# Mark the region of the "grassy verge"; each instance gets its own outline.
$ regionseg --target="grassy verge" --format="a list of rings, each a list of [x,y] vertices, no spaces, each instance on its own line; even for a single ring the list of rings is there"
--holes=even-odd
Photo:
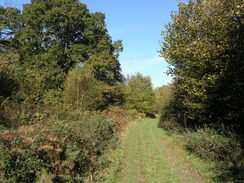
[[[108,157],[111,163],[108,169],[104,170],[103,175],[101,175],[102,179],[100,179],[99,183],[114,183],[137,182],[145,182],[149,183],[158,182],[166,183],[195,182],[212,182],[213,173],[209,170],[213,166],[193,155],[190,155],[183,147],[183,140],[182,136],[174,135],[171,134],[167,131],[157,128],[157,120],[145,119],[135,121],[129,124],[120,139],[120,143],[117,149],[111,151]]]
[[[101,170],[97,175],[96,180],[97,183],[116,183],[118,178],[118,175],[121,170],[121,160],[123,156],[124,151],[123,153],[122,147],[123,145],[121,141],[120,140],[117,144],[116,149],[112,149],[112,148],[107,151],[104,156],[102,156],[99,160]]]
[[[185,145],[186,140],[183,134],[178,134],[172,133],[164,129],[160,129],[158,128],[159,133],[161,133],[162,137],[167,140],[170,145],[173,146],[174,146],[175,150],[179,153],[180,157],[185,161],[188,161],[192,167],[202,174],[205,178],[207,182],[213,182],[214,178],[216,175],[213,170],[216,165],[214,162],[210,162],[202,159],[193,154],[186,150]]]
[[[164,132],[165,136],[168,140],[179,144],[179,145],[183,151],[181,150],[185,157],[187,157],[195,167],[205,175],[210,180],[214,182],[223,183],[235,183],[244,182],[243,178],[244,172],[244,152],[242,146],[241,148],[240,140],[234,133],[229,131],[225,129],[221,129],[217,130],[209,127],[204,127],[196,130],[190,129],[186,131],[183,128],[171,121],[166,121],[164,122],[160,121],[160,127],[163,127],[162,131]],[[177,139],[176,141],[173,139]]]

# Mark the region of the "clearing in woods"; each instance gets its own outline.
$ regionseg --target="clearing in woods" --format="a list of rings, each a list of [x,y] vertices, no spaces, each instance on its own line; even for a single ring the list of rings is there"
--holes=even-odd
[[[178,141],[168,135],[166,131],[157,127],[157,119],[143,119],[132,122],[128,127],[126,132],[123,136],[121,146],[119,150],[120,157],[114,161],[119,161],[119,170],[114,175],[113,179],[105,182],[128,183],[206,183],[211,181],[199,172],[199,166],[197,169],[195,165],[201,161],[195,159],[198,162],[194,164],[193,161],[189,161],[192,157],[187,155],[180,145],[175,142]]]

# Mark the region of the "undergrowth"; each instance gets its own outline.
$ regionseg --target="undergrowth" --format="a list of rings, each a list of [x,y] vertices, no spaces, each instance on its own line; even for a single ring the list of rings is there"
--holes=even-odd
[[[31,125],[21,126],[16,129],[4,129],[0,130],[0,182],[7,183],[35,183],[43,182],[66,183],[95,181],[97,173],[111,164],[105,157],[109,149],[116,148],[118,134],[122,129],[122,120],[125,124],[128,119],[138,118],[139,114],[133,116],[130,112],[120,111],[121,115],[127,114],[127,117],[123,119],[122,116],[118,115],[118,111],[112,111],[106,112],[94,112],[66,111],[58,113],[54,116],[37,121]]]
[[[236,136],[231,133],[221,133],[213,129],[206,127],[190,132],[184,134],[185,140],[185,148],[199,157],[208,161],[216,162],[216,167],[215,171],[216,175],[215,180],[217,182],[244,182],[243,176],[244,174],[244,152],[241,146],[240,142]]]
[[[158,127],[163,128],[167,130],[173,134],[180,134],[184,140],[184,145],[185,149],[200,158],[209,162],[214,162],[215,166],[214,170],[210,170],[215,174],[214,178],[214,182],[225,183],[239,183],[244,182],[244,151],[241,145],[241,141],[239,136],[232,132],[226,129],[216,130],[210,127],[205,127],[197,129],[188,129],[184,130],[182,126],[173,119],[163,121],[161,117],[158,124]]]

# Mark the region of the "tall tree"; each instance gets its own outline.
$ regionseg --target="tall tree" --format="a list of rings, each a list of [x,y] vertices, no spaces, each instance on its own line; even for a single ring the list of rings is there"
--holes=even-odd
[[[233,124],[240,127],[243,116],[243,112],[244,100],[242,96],[244,92],[244,61],[243,63],[244,43],[244,23],[243,19],[244,15],[244,6],[242,0],[235,0],[231,1],[225,0],[190,0],[186,3],[180,3],[178,12],[172,15],[172,22],[166,26],[166,32],[163,33],[164,39],[161,52],[171,66],[170,72],[174,77],[176,89],[174,100],[175,113],[181,113],[181,117],[184,116],[194,123],[218,123]]]
[[[16,8],[13,8],[9,7],[5,8],[1,6],[0,7],[0,40],[1,46],[7,39],[8,41],[10,37],[11,39],[15,33],[19,30],[19,24],[21,11]]]
[[[98,109],[102,106],[104,101],[103,98],[102,92],[103,86],[102,88],[102,83],[95,79],[94,74],[84,67],[78,67],[69,72],[67,79],[65,83],[64,98],[66,103],[70,104],[75,108],[83,110],[91,110]]]
[[[164,107],[168,104],[173,97],[174,91],[174,85],[172,84],[167,84],[169,85],[164,85],[158,88],[154,89],[155,96],[156,100],[154,108],[154,110],[158,115]]]
[[[153,108],[155,101],[155,95],[153,91],[152,85],[150,77],[145,77],[139,73],[137,73],[137,74],[130,77],[127,82],[126,91],[126,98],[125,107],[129,109],[134,109],[140,112],[148,114],[152,114],[153,112]]]
[[[19,54],[19,59],[17,73],[20,84],[20,97],[33,96],[36,102],[40,101],[43,94],[50,89],[62,88],[67,74],[75,65],[87,62],[93,70],[97,79],[105,82],[110,85],[115,85],[122,80],[121,68],[118,59],[119,53],[122,49],[121,41],[113,42],[107,30],[105,22],[105,14],[97,12],[95,13],[90,13],[86,5],[81,3],[77,0],[67,0],[63,1],[57,0],[51,0],[47,1],[39,0],[32,0],[30,4],[25,4],[22,13],[16,9],[11,9],[1,8],[0,13],[4,15],[0,17],[2,19],[0,33],[2,43],[11,37]],[[37,87],[30,88],[33,84]],[[34,92],[33,95],[29,93]]]
[[[105,18],[104,14],[100,13],[90,13],[85,4],[80,3],[78,0],[69,0],[65,1],[53,0],[46,1],[38,0],[32,0],[32,3],[24,5],[22,16],[22,28],[20,32],[18,32],[17,37],[21,45],[22,61],[24,63],[34,62],[32,57],[36,55],[43,54],[47,55],[49,61],[54,60],[64,72],[68,72],[75,63],[82,63],[89,59],[90,56],[97,55],[105,51],[112,55],[116,52],[116,48],[113,44],[111,38],[108,34],[104,20]]]
[[[13,72],[17,62],[18,58],[18,56],[13,37],[19,26],[18,24],[20,13],[19,9],[13,8],[5,8],[0,6],[0,100],[1,102],[1,98],[9,97],[13,91],[14,88],[16,88],[16,83],[14,78],[14,74]]]

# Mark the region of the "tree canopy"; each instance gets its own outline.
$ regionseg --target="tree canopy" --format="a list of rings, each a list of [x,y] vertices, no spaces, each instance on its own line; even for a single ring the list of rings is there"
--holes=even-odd
[[[78,67],[69,72],[67,79],[65,83],[64,96],[65,102],[72,105],[74,107],[78,109],[85,110],[92,110],[97,109],[103,105],[103,94],[102,96],[103,83],[102,83],[95,79],[95,78],[91,71],[83,67]]]
[[[164,107],[168,104],[173,97],[174,91],[174,85],[172,84],[167,84],[155,89],[154,90],[156,102],[155,103],[154,110],[158,115]]]
[[[163,40],[161,54],[171,66],[169,72],[174,76],[175,90],[174,105],[175,113],[181,113],[181,120],[184,115],[190,121],[196,124],[213,123],[217,124],[222,123],[229,125],[239,126],[242,125],[244,100],[242,96],[244,92],[244,61],[243,63],[244,43],[244,6],[242,0],[232,0],[234,1],[225,0],[221,1],[217,0],[189,0],[188,2],[179,4],[179,11],[172,15],[172,22],[166,26],[166,30],[163,34]]]
[[[79,89],[77,96],[85,98],[82,105],[78,102],[79,106],[87,110],[104,109],[110,105],[123,102],[123,95],[121,85],[123,79],[120,64],[118,58],[120,53],[123,49],[121,40],[113,41],[107,30],[105,20],[105,14],[98,12],[91,13],[86,5],[77,0],[33,0],[28,4],[24,4],[23,10],[10,7],[0,7],[0,103],[7,99],[11,104],[11,110],[14,111],[12,107],[16,106],[15,112],[19,112],[25,110],[31,113],[51,103],[55,104],[62,102],[71,104],[75,103],[71,96],[67,98],[67,93],[71,94],[75,93],[72,89]],[[88,89],[84,89],[84,82],[86,82]],[[79,87],[74,87],[75,83],[79,83]],[[0,105],[5,109],[8,105]]]
[[[63,89],[67,73],[78,65],[86,64],[93,73],[97,80],[101,81],[110,86],[114,86],[122,81],[122,77],[120,65],[118,60],[119,52],[123,50],[121,40],[113,42],[111,37],[108,33],[105,22],[105,15],[99,12],[91,13],[88,9],[86,5],[77,0],[67,0],[63,1],[57,0],[51,0],[47,1],[39,0],[32,0],[30,4],[25,4],[22,11],[15,8],[8,8],[0,7],[0,17],[1,21],[0,28],[0,45],[1,47],[0,54],[6,56],[10,51],[12,56],[15,55],[15,73],[19,88],[18,97],[22,100],[31,100],[38,103],[48,90],[59,89]],[[11,59],[4,59],[9,63]]]
[[[126,89],[126,102],[125,104],[127,109],[135,109],[140,112],[148,114],[153,113],[153,108],[155,101],[155,95],[153,91],[152,85],[150,77],[145,77],[139,73],[135,74],[137,75],[133,75],[128,79]]]

